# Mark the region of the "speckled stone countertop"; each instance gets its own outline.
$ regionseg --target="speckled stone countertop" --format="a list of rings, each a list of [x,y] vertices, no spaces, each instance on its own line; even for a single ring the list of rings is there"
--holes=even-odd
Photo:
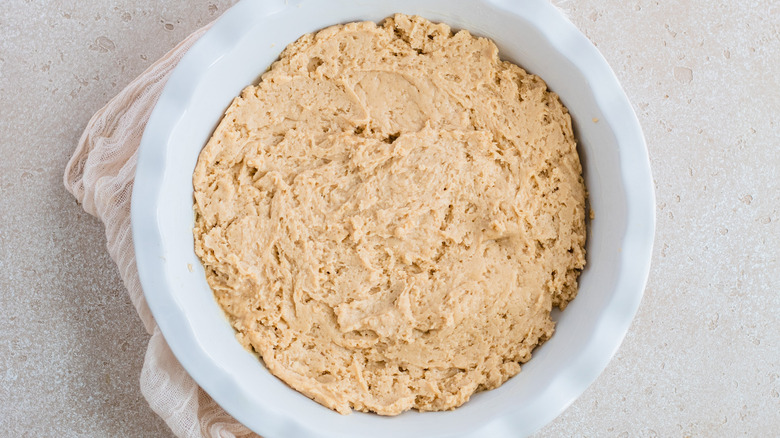
[[[780,6],[776,0],[719,1],[554,0],[608,59],[633,103],[647,138],[657,194],[657,237],[649,283],[640,310],[620,350],[600,378],[561,416],[536,435],[540,436],[686,437],[777,436],[780,425],[780,111]],[[63,169],[91,115],[144,69],[192,31],[220,15],[233,1],[162,2],[147,0],[72,2],[9,0],[0,9],[0,309],[0,434],[8,436],[97,436],[170,437],[168,427],[148,408],[138,384],[147,338],[107,253],[102,226],[78,206],[62,185]]]

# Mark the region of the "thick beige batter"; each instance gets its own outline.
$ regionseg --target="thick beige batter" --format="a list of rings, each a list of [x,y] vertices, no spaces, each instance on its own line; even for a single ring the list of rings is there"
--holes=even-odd
[[[578,275],[585,262],[585,190],[568,112],[540,78],[499,59],[493,42],[417,17],[397,15],[380,26],[370,22],[331,27],[291,44],[256,86],[247,87],[231,106],[201,155],[194,174],[196,224],[195,245],[215,294],[245,346],[258,352],[271,372],[300,392],[343,414],[355,409],[393,416],[408,409],[447,410],[463,404],[474,392],[497,387],[520,370],[534,348],[552,335],[551,307],[564,307],[576,295]]]

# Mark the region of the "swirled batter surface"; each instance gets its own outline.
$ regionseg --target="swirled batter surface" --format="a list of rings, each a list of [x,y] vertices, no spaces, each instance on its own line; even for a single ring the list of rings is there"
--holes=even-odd
[[[379,25],[369,22],[335,26],[301,38],[287,48],[256,85],[247,87],[231,106],[200,156],[194,175],[196,224],[194,231],[196,251],[202,260],[210,286],[245,347],[259,353],[270,371],[295,389],[342,414],[354,409],[393,416],[408,409],[443,410],[458,407],[477,391],[495,388],[520,371],[535,347],[553,335],[552,306],[563,308],[576,295],[578,275],[585,262],[585,191],[569,113],[541,79],[500,58],[493,42],[417,17],[397,15]]]

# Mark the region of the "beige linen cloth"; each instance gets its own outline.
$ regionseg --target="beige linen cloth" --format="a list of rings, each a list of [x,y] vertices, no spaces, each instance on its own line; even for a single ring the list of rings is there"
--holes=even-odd
[[[64,184],[86,211],[100,219],[105,224],[108,251],[118,267],[122,279],[145,327],[151,337],[145,357],[140,380],[141,391],[153,410],[169,425],[175,435],[181,438],[224,438],[257,436],[230,416],[203,391],[182,367],[172,353],[161,333],[147,305],[139,281],[131,232],[130,203],[139,145],[145,126],[170,74],[183,55],[211,25],[209,24],[192,34],[133,81],[90,120],[65,171]]]

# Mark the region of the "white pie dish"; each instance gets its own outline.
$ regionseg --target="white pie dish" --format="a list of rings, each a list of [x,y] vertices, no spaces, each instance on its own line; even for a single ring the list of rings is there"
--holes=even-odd
[[[654,195],[645,141],[633,110],[612,71],[593,45],[547,0],[481,0],[467,1],[433,0],[402,0],[391,2],[368,0],[284,0],[262,1],[244,0],[225,13],[182,59],[172,75],[149,120],[140,147],[133,194],[131,218],[138,270],[148,304],[175,356],[198,383],[230,414],[265,438],[309,436],[325,437],[466,436],[526,436],[556,417],[596,379],[620,345],[641,300],[648,273],[654,233]],[[293,390],[270,374],[255,356],[242,349],[206,283],[204,272],[193,248],[192,172],[199,154],[228,105],[246,85],[255,82],[285,46],[300,36],[337,23],[367,20],[379,21],[397,12],[416,14],[495,40],[501,56],[542,77],[571,111],[595,219],[588,224],[587,267],[580,278],[580,295],[559,315],[555,335],[536,351],[520,373],[498,389],[478,394],[455,411],[430,413],[408,412],[394,418],[360,413],[343,416],[325,408]]]

